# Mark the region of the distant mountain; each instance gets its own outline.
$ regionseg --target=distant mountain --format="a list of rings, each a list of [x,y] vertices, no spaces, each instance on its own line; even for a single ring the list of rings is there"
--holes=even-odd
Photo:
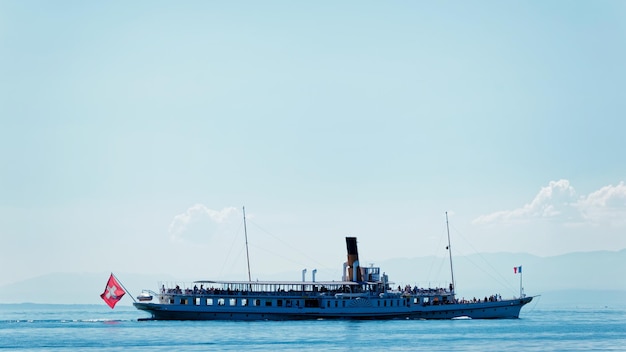
[[[99,304],[103,302],[99,296],[104,290],[110,273],[55,273],[41,276],[8,285],[0,286],[0,303],[38,303],[61,304]],[[156,289],[158,281],[174,281],[175,279],[170,277],[138,274],[116,273],[118,278],[130,293],[136,295],[146,288]],[[124,298],[119,304],[131,305],[132,300]]]
[[[626,249],[619,251],[602,251],[571,253],[558,256],[546,257],[539,257],[527,254],[513,253],[478,254],[461,257],[453,258],[456,280],[458,284],[462,282],[469,287],[475,287],[474,283],[483,282],[483,274],[501,276],[503,280],[518,279],[513,270],[513,266],[523,266],[523,280],[528,288],[549,289],[626,289],[626,280],[621,280],[626,263]],[[382,263],[387,270],[393,274],[394,278],[406,279],[433,276],[433,263],[441,262],[442,258],[427,257],[406,259],[395,259]],[[443,267],[442,271],[449,277],[449,265],[448,258],[443,258],[444,264],[440,263]]]
[[[550,257],[541,257],[518,253],[476,254],[452,258],[458,295],[466,298],[487,296],[498,293],[505,297],[518,296],[520,274],[514,274],[513,267],[522,265],[523,284],[526,295],[542,295],[541,299],[552,304],[558,301],[572,305],[584,305],[593,301],[595,305],[602,305],[609,300],[613,302],[626,302],[626,282],[623,278],[623,271],[626,266],[626,249],[619,251],[602,251],[574,253]],[[99,296],[103,291],[110,273],[54,273],[11,284],[0,286],[0,303],[22,303],[97,304],[103,303]],[[395,285],[417,285],[421,287],[447,286],[450,282],[450,268],[448,258],[432,257],[397,258],[377,263]],[[173,282],[180,278],[162,276],[122,273],[115,273],[130,292],[135,296],[144,288],[155,289],[160,281]],[[300,273],[258,273],[261,280],[296,279],[300,277]],[[321,269],[317,280],[340,280],[340,277],[329,278]],[[133,300],[126,298],[119,304],[130,305]]]
[[[573,253],[549,257],[539,257],[527,254],[513,253],[478,254],[453,258],[456,285],[459,297],[482,297],[497,293],[504,297],[519,296],[520,275],[523,275],[524,292],[528,295],[542,295],[535,302],[543,302],[551,306],[592,306],[596,307],[626,305],[626,282],[623,278],[623,271],[626,266],[626,249],[618,251],[601,251]],[[421,257],[417,258],[388,260],[380,265],[390,276],[390,280],[398,283],[425,286],[446,286],[450,281],[449,258]],[[522,274],[515,274],[513,270],[514,266],[522,266]]]

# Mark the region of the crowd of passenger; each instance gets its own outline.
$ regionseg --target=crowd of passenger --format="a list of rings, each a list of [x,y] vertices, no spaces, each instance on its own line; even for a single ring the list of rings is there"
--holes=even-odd
[[[193,289],[189,288],[181,289],[179,285],[176,285],[175,288],[167,288],[162,284],[161,293],[176,294],[216,294],[225,293],[232,294],[231,290],[227,290],[216,289],[213,287],[206,289],[202,284],[198,289],[198,285],[194,285]]]
[[[238,289],[223,289],[211,287],[206,289],[202,283],[199,288],[196,284],[193,288],[187,288],[183,289],[178,285],[173,288],[167,288],[162,284],[161,293],[164,294],[174,294],[197,295],[211,295],[215,294],[236,295],[242,294],[245,295],[250,292],[246,290],[242,291]],[[319,288],[315,286],[312,292],[328,293],[332,294],[341,293],[349,293],[351,288],[346,287],[336,290],[330,290],[323,286]],[[297,291],[291,290],[287,291],[279,287],[275,292],[280,293],[291,294]],[[260,291],[266,293],[270,291]]]
[[[196,284],[193,288],[187,288],[183,289],[178,285],[173,288],[167,288],[163,284],[161,290],[161,294],[176,294],[197,295],[210,295],[217,294],[235,295],[248,293],[235,289],[221,289],[212,287],[206,288],[201,284],[199,288]],[[451,285],[447,288],[420,288],[417,286],[405,285],[405,287],[397,286],[397,292],[405,294],[422,295],[449,295],[453,293],[453,286]],[[464,298],[451,300],[445,299],[443,301],[435,300],[429,304],[464,304],[502,301],[501,294],[495,294],[488,297],[467,299]],[[326,293],[345,293],[350,291],[346,288],[341,290],[329,290],[322,286],[319,292]],[[279,289],[278,292],[285,292],[285,290]],[[294,291],[287,291],[291,293]]]
[[[400,292],[408,294],[412,294],[416,295],[421,294],[425,295],[430,294],[448,294],[452,293],[452,286],[448,289],[436,287],[437,288],[420,288],[417,286],[406,285],[403,289],[401,286],[396,287],[399,293]]]
[[[482,300],[479,298],[474,297],[474,298],[468,300],[463,297],[463,298],[459,300],[457,298],[456,303],[466,304],[473,303],[496,302],[501,301],[502,299],[501,295],[499,294],[495,294],[488,297],[486,295]]]

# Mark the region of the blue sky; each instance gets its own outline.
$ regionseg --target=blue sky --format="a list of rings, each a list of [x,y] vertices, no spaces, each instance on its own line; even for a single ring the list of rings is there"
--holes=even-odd
[[[457,253],[510,251],[544,255],[599,249],[616,250],[626,247],[626,163],[624,135],[626,103],[626,4],[622,1],[465,1],[315,2],[107,1],[1,1],[0,12],[0,267],[4,268],[0,285],[52,272],[122,271],[170,274],[193,278],[244,274],[241,206],[247,206],[252,265],[256,272],[295,271],[317,265],[339,269],[345,257],[344,235],[355,235],[368,262],[398,257],[445,255],[440,242],[445,233],[445,211],[449,211]]]

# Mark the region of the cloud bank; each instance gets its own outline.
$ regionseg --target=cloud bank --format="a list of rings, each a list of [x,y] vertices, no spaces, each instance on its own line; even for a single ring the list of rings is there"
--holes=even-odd
[[[233,220],[239,217],[239,213],[237,209],[233,207],[227,207],[220,210],[214,210],[209,208],[202,204],[195,204],[187,209],[184,213],[176,215],[170,224],[169,228],[170,238],[174,241],[187,240],[197,242],[203,239],[207,239],[220,233],[223,226],[233,222]]]
[[[542,188],[531,202],[519,208],[511,210],[503,210],[480,216],[473,220],[473,224],[481,225],[498,224],[508,224],[530,222],[539,219],[557,219],[569,225],[593,224],[591,225],[604,224],[614,226],[621,226],[626,225],[626,186],[622,180],[617,186],[609,185],[588,194],[579,196],[568,180],[562,179],[557,181],[550,181],[548,186]]]

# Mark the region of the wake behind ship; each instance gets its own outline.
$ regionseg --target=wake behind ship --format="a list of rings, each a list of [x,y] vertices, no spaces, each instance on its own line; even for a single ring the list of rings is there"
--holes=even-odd
[[[356,237],[346,237],[347,256],[341,281],[315,281],[315,270],[310,281],[296,281],[196,281],[193,288],[162,287],[159,293],[152,292],[148,295],[140,295],[134,306],[151,314],[151,319],[160,320],[284,320],[317,319],[451,319],[457,318],[488,319],[518,318],[522,307],[531,301],[533,297],[502,299],[498,296],[476,301],[463,301],[456,298],[453,284],[444,289],[408,287],[401,289],[392,289],[387,275],[381,272],[379,267],[360,265]],[[156,296],[156,304],[150,301]]]

